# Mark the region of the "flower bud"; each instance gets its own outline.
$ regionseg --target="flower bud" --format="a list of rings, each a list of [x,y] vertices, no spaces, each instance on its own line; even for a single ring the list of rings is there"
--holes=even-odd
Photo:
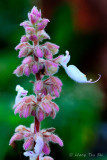
[[[46,42],[45,45],[52,53],[54,55],[58,53],[59,47],[58,45],[48,42]]]
[[[22,140],[23,138],[23,134],[17,133],[15,134],[14,134],[10,140],[10,141],[9,145],[13,145],[11,144],[15,142],[14,141],[18,140]]]
[[[23,71],[24,65],[23,64],[19,66],[18,66],[14,72],[13,73],[17,75],[19,77],[23,75]]]
[[[53,58],[53,62],[58,63],[60,63],[63,56],[64,55],[61,55],[59,56],[54,59]]]
[[[39,31],[38,30],[37,37],[38,35],[38,40],[41,41],[44,39],[50,39],[50,36],[43,30]]]
[[[19,51],[19,55],[17,56],[20,58],[26,56],[28,53],[28,48],[25,47],[23,48]]]
[[[43,152],[46,154],[49,154],[50,153],[50,149],[49,145],[45,143],[43,148]]]
[[[38,11],[37,7],[34,6],[31,11],[31,14],[35,15],[35,16],[40,18],[41,16],[41,11]]]
[[[27,34],[31,34],[29,35],[35,34],[35,29],[32,27],[26,27],[26,29],[25,29]]]
[[[21,37],[21,43],[29,41],[28,40],[27,35],[26,37],[25,35]]]
[[[43,119],[44,121],[45,115],[42,109],[40,108],[38,108],[37,115],[38,120],[41,122]]]
[[[29,76],[31,71],[28,65],[27,64],[24,68],[24,74],[27,76]]]
[[[37,46],[36,49],[36,53],[37,57],[42,58],[43,57],[43,53],[39,46]]]
[[[52,110],[50,114],[50,115],[52,118],[53,120],[56,116],[56,113],[54,108],[52,108]]]
[[[24,64],[32,63],[33,62],[33,58],[30,56],[29,56],[25,58],[24,59],[22,62]]]
[[[49,21],[48,19],[42,19],[41,22],[40,21],[37,25],[38,27],[38,31],[43,30],[47,25]]]
[[[23,117],[26,118],[30,116],[32,107],[31,104],[28,104],[24,110],[23,111]]]
[[[38,64],[36,63],[34,63],[32,67],[32,71],[35,75],[38,71]]]
[[[43,81],[41,79],[39,82],[38,80],[35,84],[34,89],[35,93],[40,92],[43,88]]]
[[[63,141],[56,135],[52,134],[51,137],[51,141],[55,143],[58,143],[62,148],[63,145]]]
[[[49,52],[51,51],[46,48],[43,48],[45,58],[52,60],[53,56],[51,52]]]
[[[30,44],[27,42],[22,42],[24,43],[19,43],[15,48],[16,50],[21,49],[25,47],[30,47]]]
[[[28,13],[28,17],[31,23],[34,24],[39,20],[39,17],[38,17],[31,13]]]
[[[51,75],[55,74],[58,70],[58,64],[55,63],[51,61],[46,60],[45,63],[46,73],[50,75]]]
[[[37,41],[37,36],[35,35],[30,35],[29,38],[29,40],[33,41]]]
[[[30,25],[32,24],[28,21],[25,21],[23,22],[19,25],[24,27],[24,28],[32,26]]]
[[[32,137],[30,138],[28,138],[25,142],[23,146],[24,150],[28,150],[33,149],[34,141]]]
[[[50,107],[49,103],[42,102],[42,104],[41,105],[43,109],[46,113],[50,113],[52,110],[51,105]]]
[[[26,127],[22,125],[18,125],[20,126],[16,127],[15,132],[22,132],[26,130]]]

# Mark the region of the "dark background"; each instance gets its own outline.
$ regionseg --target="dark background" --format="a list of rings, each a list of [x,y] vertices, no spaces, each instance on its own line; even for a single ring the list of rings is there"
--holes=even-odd
[[[59,71],[56,75],[62,80],[63,86],[61,96],[56,101],[60,108],[60,111],[57,115],[55,120],[48,118],[42,123],[41,128],[52,127],[56,127],[56,133],[64,140],[64,147],[60,148],[57,144],[51,144],[51,155],[56,160],[80,160],[84,159],[89,160],[107,160],[107,70],[106,72],[107,66],[107,0],[37,0],[1,0],[0,3],[0,160],[16,159],[21,160],[27,159],[23,154],[22,146],[23,142],[17,142],[14,150],[9,145],[9,140],[13,134],[16,126],[20,124],[28,126],[34,121],[32,117],[25,119],[24,118],[20,119],[18,114],[15,116],[12,108],[14,104],[14,100],[16,95],[15,86],[18,84],[22,85],[24,88],[29,90],[30,95],[32,92],[33,86],[28,81],[34,79],[32,75],[28,78],[24,76],[19,78],[13,75],[13,70],[21,63],[22,59],[17,58],[18,53],[14,49],[19,42],[22,35],[24,35],[24,29],[18,25],[27,19],[27,14],[35,4],[35,6],[42,10],[42,17],[49,18],[50,22],[46,29],[51,38],[51,42],[55,43],[60,46],[59,54],[64,54],[65,50],[69,50],[71,55],[71,60],[69,64],[74,64],[84,73],[88,76],[88,79],[93,78],[95,81],[98,77],[98,73],[102,75],[101,80],[95,84],[79,84],[74,82],[67,76],[62,68]],[[78,154],[86,154],[87,157],[75,155]],[[88,153],[93,154],[91,158]]]

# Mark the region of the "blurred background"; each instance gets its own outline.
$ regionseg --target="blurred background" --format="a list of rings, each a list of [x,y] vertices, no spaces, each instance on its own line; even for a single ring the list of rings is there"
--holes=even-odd
[[[19,42],[21,37],[24,33],[24,29],[18,25],[27,19],[27,14],[35,4],[35,6],[42,10],[42,17],[49,18],[50,22],[46,29],[51,38],[51,42],[55,43],[60,46],[60,50],[59,54],[64,54],[65,50],[69,50],[71,55],[71,62],[68,64],[74,64],[84,73],[88,75],[88,79],[93,78],[95,81],[98,77],[98,73],[102,75],[101,79],[98,83],[92,84],[79,84],[74,82],[67,76],[62,68],[59,71],[56,75],[62,80],[63,84],[62,92],[60,97],[55,101],[60,107],[60,111],[57,115],[55,120],[48,118],[42,123],[41,128],[52,127],[52,126],[56,128],[56,133],[64,140],[64,147],[60,148],[57,144],[51,144],[51,155],[56,160],[84,160],[82,159],[91,160],[107,160],[107,0],[32,0],[1,0],[0,3],[0,160],[8,160],[10,159],[23,160],[28,158],[23,156],[22,142],[17,142],[14,150],[9,145],[9,140],[13,134],[16,126],[20,124],[26,125],[28,127],[33,121],[32,117],[25,119],[24,118],[20,119],[18,114],[15,117],[12,107],[13,107],[16,94],[15,87],[18,84],[22,85],[24,88],[29,90],[29,94],[32,93],[32,85],[28,82],[34,78],[32,75],[28,78],[24,76],[19,78],[13,75],[13,70],[21,63],[22,59],[17,58],[18,53],[14,49]],[[83,156],[76,154],[86,154],[87,157]]]

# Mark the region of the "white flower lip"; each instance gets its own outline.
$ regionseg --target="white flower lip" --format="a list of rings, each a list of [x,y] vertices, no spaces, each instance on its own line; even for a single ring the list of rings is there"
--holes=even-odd
[[[24,155],[27,157],[35,157],[36,159],[37,155],[32,151],[27,151],[23,153],[25,154]]]
[[[67,64],[70,60],[70,56],[68,51],[66,51],[66,55],[64,56],[63,54],[63,58],[62,56],[60,63],[62,65],[66,72],[69,77],[75,81],[79,83],[94,83],[98,82],[101,77],[101,75],[99,74],[98,73],[99,77],[96,81],[94,81],[90,80],[92,79],[88,80],[87,81],[86,75],[81,72],[76,66],[72,65],[67,66]]]
[[[16,91],[18,92],[15,100],[15,104],[16,104],[21,101],[22,97],[26,96],[28,92],[27,90],[23,90],[25,89],[19,85],[16,86]]]
[[[23,90],[25,89],[19,85],[16,86],[16,91],[17,91],[22,95],[27,95],[28,91],[27,90]]]

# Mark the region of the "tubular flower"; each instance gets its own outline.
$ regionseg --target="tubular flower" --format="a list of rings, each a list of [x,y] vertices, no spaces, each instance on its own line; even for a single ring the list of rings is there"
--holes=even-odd
[[[100,81],[98,80],[102,77],[101,76],[100,74],[99,77],[96,81],[92,81],[92,79],[88,80],[87,81],[86,75],[83,74],[76,66],[72,65],[67,66],[67,64],[70,60],[70,56],[68,51],[66,51],[66,56],[63,56],[60,60],[60,64],[62,65],[66,72],[69,77],[75,81],[79,83],[96,83],[98,81]]]

